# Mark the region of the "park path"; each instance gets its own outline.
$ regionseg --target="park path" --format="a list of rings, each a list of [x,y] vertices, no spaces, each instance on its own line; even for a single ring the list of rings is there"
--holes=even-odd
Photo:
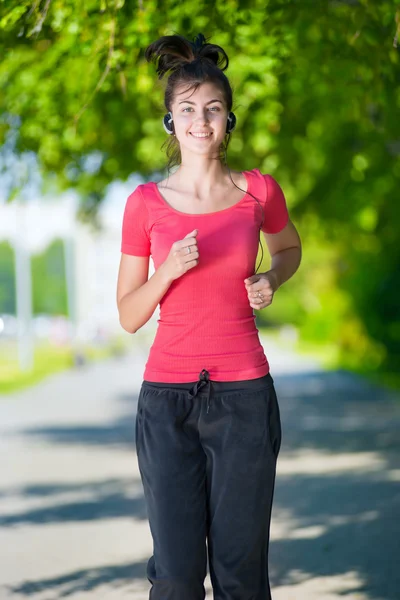
[[[85,600],[116,599],[148,600],[148,584],[145,575],[146,561],[151,551],[151,541],[134,448],[134,425],[137,397],[148,349],[133,338],[130,354],[56,375],[33,388],[0,398],[0,600]],[[349,600],[400,600],[399,542],[400,538],[400,402],[398,397],[345,372],[324,372],[316,362],[283,349],[266,336],[260,336],[270,363],[280,405],[283,435],[278,463],[271,531],[270,574],[274,600],[331,600],[345,597]],[[212,597],[207,579],[208,599]]]

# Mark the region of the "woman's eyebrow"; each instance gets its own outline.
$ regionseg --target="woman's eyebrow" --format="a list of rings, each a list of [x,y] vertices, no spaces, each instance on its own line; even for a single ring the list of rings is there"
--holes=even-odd
[[[220,102],[222,104],[223,102],[221,100],[217,99],[212,99],[206,103],[206,105],[211,103],[214,102]],[[179,104],[186,102],[186,103],[194,105],[197,103],[191,101],[185,100],[181,101],[180,100]]]

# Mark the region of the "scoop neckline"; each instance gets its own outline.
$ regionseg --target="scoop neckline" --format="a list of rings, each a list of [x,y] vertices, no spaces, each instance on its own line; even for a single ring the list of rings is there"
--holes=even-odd
[[[158,197],[162,202],[166,208],[175,213],[186,217],[198,217],[209,216],[217,214],[224,213],[236,208],[236,207],[244,202],[249,194],[251,183],[251,177],[247,176],[249,172],[246,170],[241,172],[245,176],[247,183],[247,188],[246,192],[242,198],[237,202],[231,206],[224,209],[219,210],[206,213],[186,213],[175,209],[170,205],[166,201],[159,190],[156,182],[151,182],[153,185],[156,193]]]

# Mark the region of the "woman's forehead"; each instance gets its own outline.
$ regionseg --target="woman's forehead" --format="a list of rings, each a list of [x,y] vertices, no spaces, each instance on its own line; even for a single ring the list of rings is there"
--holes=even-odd
[[[192,102],[201,101],[205,101],[210,100],[214,98],[219,99],[224,102],[224,98],[219,86],[211,82],[204,82],[199,85],[197,89],[191,88],[189,84],[182,84],[176,88],[175,97],[175,102],[181,102],[185,99],[189,100]]]

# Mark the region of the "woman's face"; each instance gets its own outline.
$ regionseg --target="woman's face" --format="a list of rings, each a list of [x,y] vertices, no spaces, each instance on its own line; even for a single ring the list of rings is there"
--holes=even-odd
[[[208,82],[202,84],[194,91],[185,92],[186,85],[181,86],[175,96],[172,106],[172,111],[174,122],[175,134],[180,144],[181,152],[188,151],[198,154],[215,155],[224,139],[226,134],[227,119],[228,113],[223,94],[220,88],[212,83]],[[205,137],[198,134],[209,134]]]

